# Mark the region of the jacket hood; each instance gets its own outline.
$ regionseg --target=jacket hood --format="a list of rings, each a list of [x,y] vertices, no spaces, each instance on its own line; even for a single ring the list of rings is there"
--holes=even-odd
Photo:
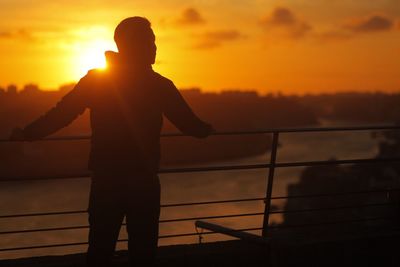
[[[105,55],[106,61],[108,66],[113,66],[118,65],[118,55],[120,55],[116,52],[112,51],[105,51]]]

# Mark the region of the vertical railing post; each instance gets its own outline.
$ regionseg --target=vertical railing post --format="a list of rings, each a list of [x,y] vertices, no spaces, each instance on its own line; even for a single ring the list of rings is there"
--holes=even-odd
[[[271,205],[271,201],[273,185],[275,169],[275,165],[276,161],[277,153],[279,138],[279,132],[273,132],[272,144],[270,158],[270,165],[268,174],[268,178],[266,191],[265,204],[264,217],[262,234],[265,238],[268,234],[269,220]]]

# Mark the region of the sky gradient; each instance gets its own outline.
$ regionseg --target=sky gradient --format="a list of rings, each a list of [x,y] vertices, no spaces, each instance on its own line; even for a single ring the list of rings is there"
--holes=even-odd
[[[113,29],[123,18],[137,15],[147,17],[152,23],[158,48],[157,59],[154,69],[173,80],[179,88],[198,87],[210,91],[218,91],[224,89],[255,89],[262,93],[272,92],[293,93],[326,93],[342,91],[373,91],[400,92],[400,4],[398,0],[365,0],[361,1],[343,0],[284,0],[280,1],[264,0],[221,0],[121,1],[89,0],[85,1],[63,0],[0,0],[0,14],[2,18],[0,25],[0,87],[15,83],[20,87],[27,83],[37,83],[41,88],[56,89],[59,85],[78,80],[89,69],[104,64],[103,50],[116,50],[113,40]]]

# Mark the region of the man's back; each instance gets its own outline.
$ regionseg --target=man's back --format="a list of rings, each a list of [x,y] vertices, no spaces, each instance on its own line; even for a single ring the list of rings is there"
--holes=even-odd
[[[93,82],[88,103],[91,112],[92,144],[90,167],[96,169],[104,167],[111,168],[149,168],[156,170],[159,162],[160,154],[160,146],[159,141],[163,118],[167,106],[181,105],[165,91],[174,90],[172,82],[150,69],[126,73],[111,64],[110,71],[89,73]]]

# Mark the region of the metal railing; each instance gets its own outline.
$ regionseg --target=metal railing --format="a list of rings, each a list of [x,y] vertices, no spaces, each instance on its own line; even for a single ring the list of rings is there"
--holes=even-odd
[[[262,230],[262,236],[266,237],[270,229],[280,228],[280,225],[270,225],[270,215],[275,214],[310,212],[324,210],[333,210],[350,209],[364,207],[377,207],[391,205],[396,205],[399,203],[372,203],[355,206],[355,205],[331,207],[294,210],[272,210],[272,200],[279,200],[301,198],[312,198],[381,193],[400,192],[400,188],[396,188],[319,194],[276,196],[272,195],[273,191],[275,171],[277,168],[300,167],[354,164],[382,163],[395,162],[400,161],[400,157],[334,160],[291,162],[280,162],[277,160],[280,135],[286,133],[331,132],[366,131],[396,131],[400,130],[400,126],[383,126],[347,127],[301,128],[284,128],[255,131],[221,132],[212,134],[216,136],[269,134],[272,135],[272,141],[269,162],[262,164],[230,165],[201,167],[167,168],[161,169],[158,173],[176,173],[199,172],[263,169],[268,169],[266,184],[266,190],[265,197],[261,198],[230,199],[168,204],[162,204],[161,208],[168,208],[201,205],[208,205],[232,203],[263,201],[265,204],[264,211],[248,213],[219,215],[215,216],[187,217],[164,220],[160,220],[159,223],[173,223],[185,221],[194,221],[208,219],[233,218],[257,216],[263,216],[263,223],[260,227],[229,230],[232,231],[249,231]],[[7,219],[40,216],[50,216],[80,214],[86,213],[86,210],[73,210],[69,211],[63,211],[28,213],[12,214],[0,214],[0,219]],[[0,235],[21,234],[41,232],[86,229],[90,226],[87,225],[81,225],[77,226],[72,226],[6,231],[0,231]],[[0,177],[0,182],[27,181],[58,179],[89,178],[91,173],[80,173],[75,175],[56,176],[44,177],[22,177],[16,178]],[[88,242],[75,242],[71,243],[67,243],[18,247],[0,248],[0,252],[58,247],[86,245]],[[69,136],[67,137],[50,137],[40,141],[59,141],[88,140],[91,136]],[[318,225],[328,225],[334,223],[350,223],[359,221],[380,220],[391,219],[387,218],[373,217],[375,218],[367,218],[320,223]],[[160,235],[159,239],[193,236],[199,235],[198,231],[197,232],[184,233],[165,235]],[[163,134],[162,138],[171,137],[179,137],[185,135],[179,134]],[[285,225],[282,227],[295,227],[314,226],[315,224],[301,225]],[[201,232],[202,235],[217,234],[213,231]],[[9,142],[19,142],[4,139],[0,139],[0,143]],[[126,242],[126,239],[119,239],[118,242]]]

